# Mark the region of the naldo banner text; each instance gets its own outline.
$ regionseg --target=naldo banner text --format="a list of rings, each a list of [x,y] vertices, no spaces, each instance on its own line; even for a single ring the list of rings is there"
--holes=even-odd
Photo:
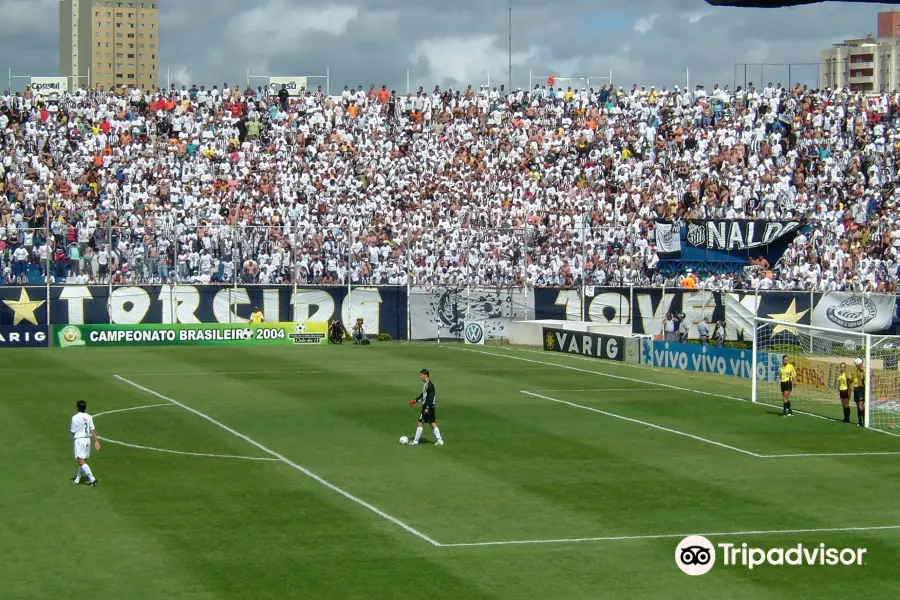
[[[684,343],[657,341],[645,337],[641,342],[641,363],[655,367],[716,374],[747,378],[752,378],[752,351]],[[758,352],[756,367],[760,381],[775,381],[782,355]]]

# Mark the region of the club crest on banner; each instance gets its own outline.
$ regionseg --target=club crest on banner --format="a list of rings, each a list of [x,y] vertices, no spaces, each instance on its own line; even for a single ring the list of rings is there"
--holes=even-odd
[[[692,246],[696,246],[698,247],[706,245],[707,237],[707,232],[705,224],[688,223],[687,240]]]

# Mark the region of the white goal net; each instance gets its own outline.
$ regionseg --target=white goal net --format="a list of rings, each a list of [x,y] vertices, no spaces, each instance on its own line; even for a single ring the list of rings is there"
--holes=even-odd
[[[752,401],[782,407],[782,394],[779,371],[784,355],[793,364],[796,372],[790,397],[792,409],[815,413],[840,420],[845,418],[840,397],[841,370],[847,375],[851,424],[857,422],[857,407],[853,383],[857,370],[862,371],[865,383],[862,393],[864,400],[864,426],[900,435],[900,372],[897,367],[900,354],[900,336],[886,336],[817,327],[757,318],[755,322],[753,348],[755,368],[752,385]],[[857,358],[862,360],[861,366],[857,367]]]

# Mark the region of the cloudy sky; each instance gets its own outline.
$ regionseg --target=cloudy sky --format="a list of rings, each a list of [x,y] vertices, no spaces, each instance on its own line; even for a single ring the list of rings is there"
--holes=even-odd
[[[289,76],[324,75],[330,69],[332,94],[346,85],[385,85],[405,92],[408,72],[412,87],[465,84],[506,83],[508,79],[508,0],[339,0],[335,1],[265,0],[250,3],[236,0],[157,0],[161,10],[160,84],[165,85],[168,71],[172,84],[245,84],[248,67],[252,74]],[[733,83],[736,63],[794,63],[791,78],[815,85],[817,67],[795,63],[817,63],[819,49],[846,38],[875,33],[878,6],[834,2],[779,10],[712,8],[702,0],[512,0],[512,86],[528,86],[530,70],[543,81],[549,75],[579,77],[613,75],[616,85],[684,85],[689,68],[691,84]],[[0,69],[22,75],[58,75],[58,0],[0,0]],[[747,79],[787,82],[788,68],[749,66]],[[744,83],[744,66],[738,67],[738,83]],[[25,80],[14,81],[14,89],[21,89]],[[310,79],[310,87],[325,81]]]

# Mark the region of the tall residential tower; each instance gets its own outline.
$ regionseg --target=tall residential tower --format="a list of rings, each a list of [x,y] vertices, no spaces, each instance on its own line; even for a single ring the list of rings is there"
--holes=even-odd
[[[158,87],[159,26],[157,2],[101,0],[60,0],[59,17],[60,75],[73,77],[71,88],[91,86],[95,89],[129,88],[154,89]]]

